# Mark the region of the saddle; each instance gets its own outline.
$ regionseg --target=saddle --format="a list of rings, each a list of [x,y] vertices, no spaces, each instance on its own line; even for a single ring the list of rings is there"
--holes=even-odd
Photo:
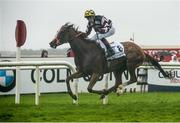
[[[126,56],[124,52],[124,46],[119,42],[111,42],[110,45],[112,49],[113,51],[114,49],[115,54],[109,57],[107,57],[105,58],[108,60],[112,60],[117,59],[121,57]],[[105,45],[100,41],[98,42],[100,46],[100,47],[104,49],[105,53],[106,56],[107,56],[107,49]]]

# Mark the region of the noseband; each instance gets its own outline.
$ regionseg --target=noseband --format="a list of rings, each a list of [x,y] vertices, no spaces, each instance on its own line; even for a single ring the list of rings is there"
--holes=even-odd
[[[57,45],[60,44],[60,41],[56,36],[55,41]]]

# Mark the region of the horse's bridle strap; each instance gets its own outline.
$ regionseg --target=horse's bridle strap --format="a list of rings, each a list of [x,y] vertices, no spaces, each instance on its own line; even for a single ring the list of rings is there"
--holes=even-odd
[[[60,40],[57,38],[55,38],[56,42],[56,44],[60,44]]]
[[[78,37],[84,33],[82,32],[81,32],[74,37]]]
[[[76,33],[75,38],[78,38],[81,34],[82,36],[83,32],[81,32],[77,34]],[[74,40],[74,38],[73,38],[68,41],[70,41]]]

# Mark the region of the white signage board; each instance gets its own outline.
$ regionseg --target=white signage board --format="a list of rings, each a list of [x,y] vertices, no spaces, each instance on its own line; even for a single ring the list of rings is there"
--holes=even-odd
[[[68,75],[72,74],[71,73],[69,69],[62,69],[57,68],[53,69],[44,69],[40,71],[40,79],[41,77],[40,86],[40,93],[57,92],[67,92],[67,89],[65,81]],[[180,70],[178,69],[174,69],[171,71],[173,75],[175,78],[171,80],[163,78],[161,73],[160,75],[159,70],[149,69],[148,70],[148,84],[153,85],[174,86],[179,86],[180,88]],[[15,71],[11,70],[0,70],[0,95],[9,94],[14,94],[15,92],[15,88],[14,90],[15,84]],[[35,93],[35,80],[36,76],[35,74],[35,70],[21,70],[21,78],[20,89],[20,93]],[[73,64],[74,64],[74,59],[72,58],[44,58],[34,58],[29,59],[22,59],[26,61],[52,60],[56,60],[56,61],[60,60],[67,61]],[[78,84],[78,92],[88,92],[87,89],[89,82],[85,80],[82,78],[80,78]],[[99,81],[98,81],[93,89],[97,90],[101,90],[105,88],[105,75],[99,79],[101,80]],[[115,83],[114,75],[111,73],[109,77],[108,86],[109,88],[113,86]],[[135,83],[126,87],[127,91],[131,89],[135,89],[136,87],[136,91],[139,91],[139,87]],[[130,79],[130,75],[129,75],[126,70],[123,74],[123,82],[125,82],[129,80]],[[166,69],[164,70],[168,71],[171,69]],[[12,61],[15,59],[8,59]]]

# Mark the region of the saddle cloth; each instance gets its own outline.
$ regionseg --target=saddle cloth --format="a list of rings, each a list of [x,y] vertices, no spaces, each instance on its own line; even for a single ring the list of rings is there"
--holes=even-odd
[[[126,56],[124,52],[124,46],[119,42],[114,42],[110,43],[111,48],[114,50],[115,54],[109,57],[106,57],[106,58],[107,60],[111,60],[119,58],[123,56]],[[105,45],[100,41],[99,42],[100,45],[105,51],[106,56],[107,56],[107,50]]]

